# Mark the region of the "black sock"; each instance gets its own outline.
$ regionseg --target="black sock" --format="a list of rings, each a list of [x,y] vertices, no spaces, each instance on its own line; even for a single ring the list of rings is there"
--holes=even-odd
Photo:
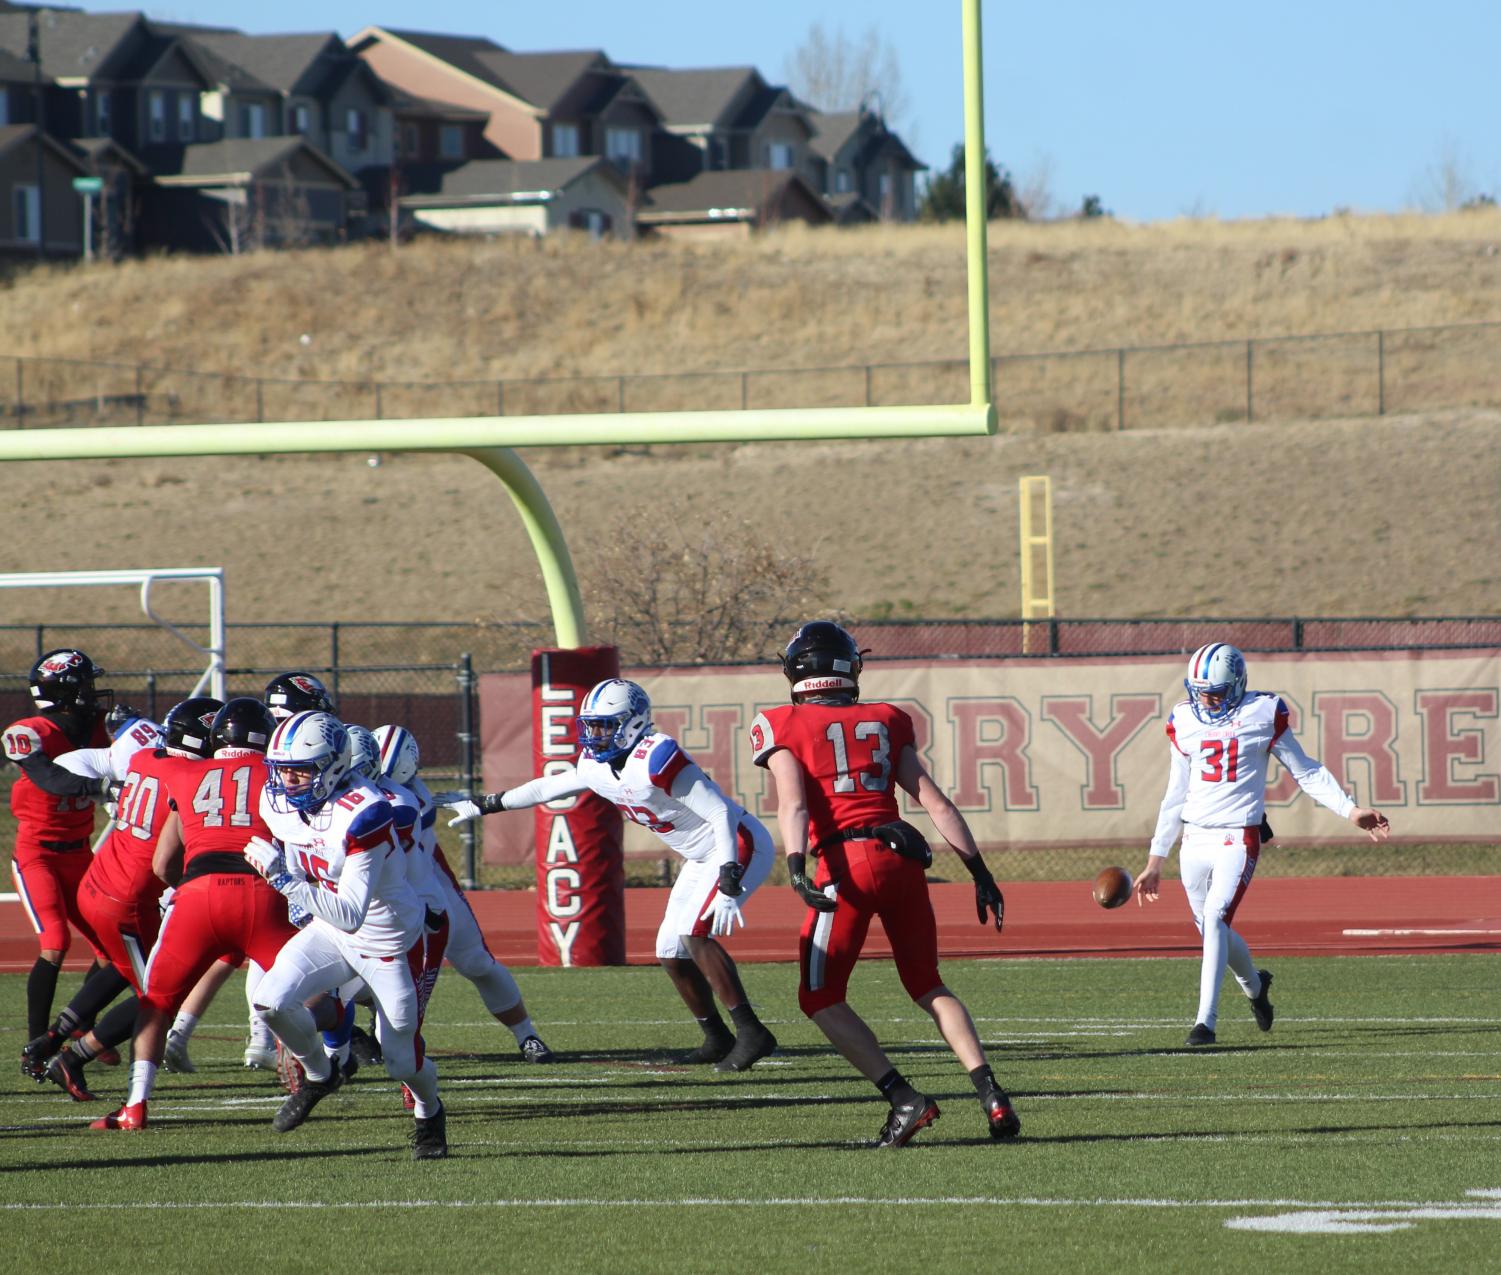
[[[744,1001],[739,1005],[728,1010],[738,1034],[761,1025],[757,1015],[748,1001]]]
[[[917,1092],[894,1067],[876,1082],[877,1087],[893,1107],[915,1101],[918,1096]]]
[[[65,1052],[71,1052],[84,1063],[91,1061],[97,1056],[97,1051],[88,1045],[86,1036],[70,1042]]]
[[[38,956],[29,975],[27,984],[28,1040],[43,1035],[48,1029],[51,1007],[61,967]]]
[[[987,1064],[983,1064],[968,1072],[969,1076],[978,1094],[983,1097],[990,1088],[997,1087],[992,1068]]]
[[[703,1032],[706,1039],[713,1039],[722,1037],[730,1034],[718,1012],[712,1010],[708,1016],[696,1019]]]
[[[139,1006],[138,998],[134,995],[112,1007],[98,1022],[92,1033],[99,1040],[101,1049],[116,1048],[130,1040],[134,1032]]]

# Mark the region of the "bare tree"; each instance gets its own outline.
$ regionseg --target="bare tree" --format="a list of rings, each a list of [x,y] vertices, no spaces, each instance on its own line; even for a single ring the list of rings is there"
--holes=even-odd
[[[820,22],[814,22],[800,45],[787,58],[783,74],[795,96],[826,112],[852,111],[864,105],[875,107],[891,127],[896,128],[907,116],[911,103],[903,86],[899,55],[890,43],[883,40],[874,24],[857,37],[847,35],[841,26],[830,33]]]
[[[1482,193],[1474,174],[1471,157],[1452,135],[1445,135],[1440,141],[1437,154],[1410,186],[1408,199],[1412,205],[1427,212],[1451,212],[1475,201]]]
[[[1037,153],[1034,157],[1029,167],[1016,177],[1017,199],[1023,211],[1024,217],[1029,220],[1048,220],[1058,215],[1060,208],[1059,200],[1054,192],[1054,177],[1055,163],[1050,153]]]

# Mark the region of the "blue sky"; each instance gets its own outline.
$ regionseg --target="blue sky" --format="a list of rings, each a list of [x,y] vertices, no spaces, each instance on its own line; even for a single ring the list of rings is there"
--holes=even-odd
[[[1315,216],[1337,209],[1396,211],[1438,200],[1439,174],[1449,172],[1463,192],[1501,195],[1501,129],[1497,128],[1501,6],[1496,0],[1264,0],[1256,6],[1161,0],[1150,4],[1079,0],[1005,4],[985,5],[986,125],[991,153],[1025,182],[1041,173],[1059,208],[1072,209],[1091,192],[1120,217],[1143,222],[1190,214],[1238,218],[1280,214]],[[332,29],[347,37],[368,23],[488,36],[515,51],[599,47],[616,59],[685,67],[751,63],[775,81],[814,21],[857,37],[872,24],[897,53],[910,109],[906,127],[920,159],[940,165],[963,132],[959,0],[751,0],[647,0],[646,4],[578,0],[566,5],[506,5],[470,0],[173,0],[144,8],[151,16],[270,32]],[[89,11],[120,10],[125,5],[82,0]]]

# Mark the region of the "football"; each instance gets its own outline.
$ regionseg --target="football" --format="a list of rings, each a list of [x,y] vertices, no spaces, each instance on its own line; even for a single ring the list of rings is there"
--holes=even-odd
[[[1093,887],[1093,897],[1101,907],[1109,909],[1121,906],[1128,901],[1131,896],[1133,881],[1131,875],[1121,867],[1112,866],[1102,870],[1095,879]]]

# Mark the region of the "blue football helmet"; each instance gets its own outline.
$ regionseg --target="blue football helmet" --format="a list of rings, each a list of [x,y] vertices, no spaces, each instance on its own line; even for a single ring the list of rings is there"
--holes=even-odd
[[[1226,720],[1238,710],[1246,695],[1247,677],[1244,657],[1238,649],[1228,644],[1210,643],[1199,648],[1191,658],[1184,682],[1192,712],[1200,722],[1215,723]],[[1217,697],[1217,703],[1212,705],[1205,702],[1205,695]]]
[[[315,812],[339,792],[348,778],[350,769],[350,746],[346,727],[330,714],[305,710],[285,719],[276,727],[266,751],[266,763],[270,772],[266,786],[273,808],[284,813],[292,811]]]
[[[651,728],[651,703],[646,693],[638,684],[620,679],[608,679],[595,685],[584,698],[577,721],[579,744],[586,755],[598,761],[612,761],[626,754]]]

